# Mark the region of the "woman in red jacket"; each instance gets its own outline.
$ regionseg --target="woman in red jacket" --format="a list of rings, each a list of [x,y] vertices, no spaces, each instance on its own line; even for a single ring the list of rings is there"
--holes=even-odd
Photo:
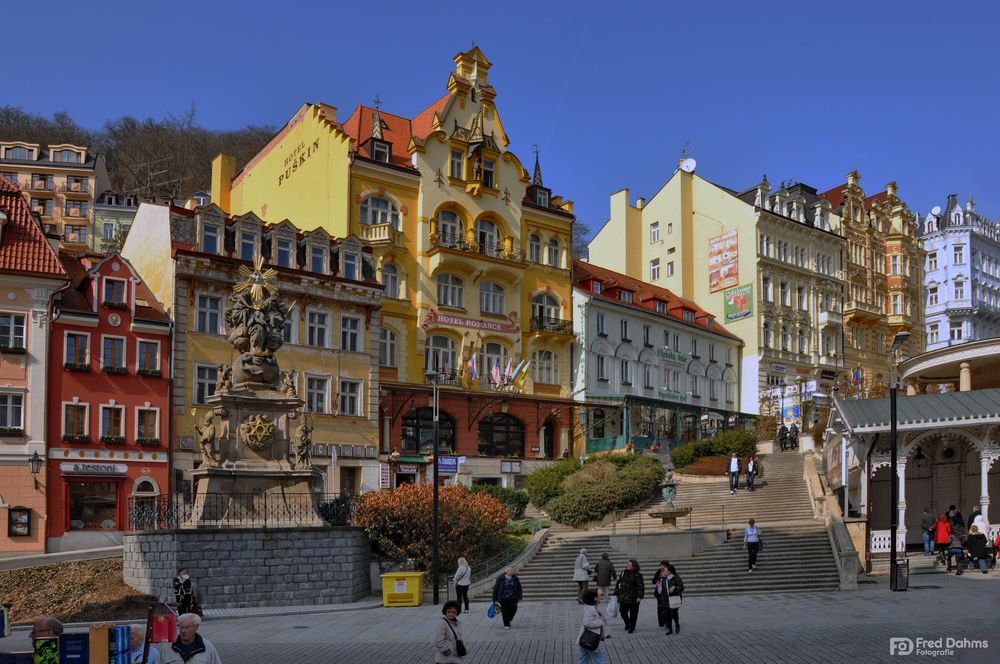
[[[938,553],[940,564],[946,564],[946,552],[952,529],[948,519],[944,513],[940,513],[933,527],[935,548]]]

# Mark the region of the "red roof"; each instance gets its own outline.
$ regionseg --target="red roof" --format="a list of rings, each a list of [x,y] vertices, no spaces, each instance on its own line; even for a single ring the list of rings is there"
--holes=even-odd
[[[410,168],[412,167],[408,151],[411,136],[410,119],[388,113],[380,110],[379,115],[383,124],[383,140],[392,144],[392,163]],[[361,150],[361,146],[370,139],[373,125],[373,116],[376,109],[359,105],[343,125],[344,132],[354,139],[357,149]],[[363,154],[370,157],[371,155],[362,150]]]
[[[452,95],[448,93],[412,119],[412,131],[413,135],[421,138],[425,138],[434,130],[433,125],[433,119],[436,114],[443,117],[444,111]]]
[[[581,286],[586,282],[597,280],[602,283],[602,293],[590,293],[593,297],[654,313],[659,316],[671,318],[684,325],[700,328],[736,340],[742,340],[715,321],[709,329],[707,322],[713,316],[693,302],[678,296],[670,290],[652,285],[625,275],[577,259],[574,263],[574,285]],[[607,293],[614,288],[625,289],[634,292],[633,303],[630,305]],[[651,303],[654,299],[667,303],[667,313],[656,312]],[[695,313],[695,322],[685,321],[680,309],[688,309]]]
[[[2,230],[0,241],[0,272],[29,274],[39,276],[66,279],[67,275],[56,254],[31,212],[18,187],[0,176],[0,210],[6,214],[7,221]]]
[[[822,193],[817,196],[821,199],[825,199],[830,202],[833,209],[839,209],[842,205],[843,201],[848,184],[845,183],[837,187]],[[888,199],[888,193],[884,191],[865,198],[865,207],[869,209],[875,205]]]

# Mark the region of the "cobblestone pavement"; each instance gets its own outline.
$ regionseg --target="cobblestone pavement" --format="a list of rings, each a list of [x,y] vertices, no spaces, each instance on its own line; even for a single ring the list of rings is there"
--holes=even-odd
[[[612,619],[613,639],[606,645],[609,664],[749,662],[769,664],[811,662],[821,663],[926,661],[945,662],[1000,662],[1000,575],[981,576],[977,573],[959,577],[939,575],[916,578],[907,593],[890,593],[885,582],[862,585],[858,592],[691,597],[681,611],[682,634],[667,636],[657,627],[653,603],[643,602],[637,632],[626,636],[619,618]],[[433,605],[407,609],[373,609],[329,614],[213,619],[204,622],[200,632],[218,646],[225,664],[282,664],[286,662],[333,662],[349,664],[383,664],[433,662],[430,636],[441,611]],[[575,602],[524,602],[517,614],[512,631],[503,631],[499,618],[491,622],[485,615],[487,604],[479,601],[461,619],[469,651],[468,664],[576,663],[580,608]],[[982,650],[956,650],[955,656],[890,655],[890,637],[987,639],[992,647]],[[1,646],[13,647],[27,643],[23,630]]]

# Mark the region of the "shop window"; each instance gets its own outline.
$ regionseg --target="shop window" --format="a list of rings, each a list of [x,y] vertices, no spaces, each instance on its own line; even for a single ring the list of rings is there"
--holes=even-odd
[[[403,453],[430,454],[434,453],[434,433],[433,408],[429,407],[414,408],[403,417],[402,440]],[[439,451],[450,453],[455,452],[455,420],[445,410],[439,410]]]
[[[117,530],[118,497],[117,493],[118,485],[113,482],[71,482],[69,486],[69,530]]]
[[[479,454],[485,456],[524,456],[524,425],[514,417],[503,413],[488,416],[479,422]]]

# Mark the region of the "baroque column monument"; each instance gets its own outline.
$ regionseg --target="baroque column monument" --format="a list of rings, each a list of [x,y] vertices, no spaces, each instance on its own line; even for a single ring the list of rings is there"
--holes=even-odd
[[[322,474],[310,464],[312,426],[303,413],[303,400],[297,396],[291,375],[280,372],[276,353],[283,344],[283,326],[294,305],[280,300],[273,269],[262,270],[262,258],[257,256],[253,269],[242,265],[239,272],[245,279],[234,286],[225,314],[228,339],[236,354],[232,365],[220,366],[216,393],[207,399],[212,409],[196,421],[197,436],[203,464],[192,472],[196,487],[193,510],[184,528],[322,525],[312,487]]]

